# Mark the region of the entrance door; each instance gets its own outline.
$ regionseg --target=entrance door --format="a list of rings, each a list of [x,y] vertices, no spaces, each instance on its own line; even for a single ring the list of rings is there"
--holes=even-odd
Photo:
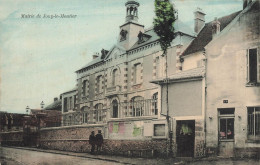
[[[218,132],[219,138],[219,156],[229,157],[233,157],[234,141],[234,109],[232,108],[226,108],[224,109],[219,109],[219,128]]]
[[[194,150],[195,132],[195,121],[193,120],[179,120],[181,121],[177,121],[176,135],[177,149],[177,156],[180,157],[193,157],[194,155]]]

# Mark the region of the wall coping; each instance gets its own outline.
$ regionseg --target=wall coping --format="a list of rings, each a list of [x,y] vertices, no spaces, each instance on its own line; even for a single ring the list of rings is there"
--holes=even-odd
[[[95,127],[103,127],[107,125],[108,124],[89,124],[87,125],[75,125],[67,126],[55,127],[43,128],[39,129],[42,131],[53,130],[65,129],[76,128],[80,128]]]
[[[17,133],[23,133],[23,131],[11,131],[9,132],[0,132],[0,134],[4,134]]]

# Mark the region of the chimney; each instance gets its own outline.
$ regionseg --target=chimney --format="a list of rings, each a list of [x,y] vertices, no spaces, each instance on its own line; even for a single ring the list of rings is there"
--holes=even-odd
[[[201,8],[197,8],[194,13],[194,17],[195,23],[194,29],[195,33],[199,33],[202,28],[204,27],[205,23],[205,15],[206,15],[202,10]]]
[[[247,0],[243,0],[243,8],[244,10],[247,6]]]
[[[212,23],[212,35],[213,37],[218,34],[219,34],[220,30],[220,23],[217,18],[216,16],[215,19]]]
[[[56,96],[54,99],[54,102],[59,100],[58,99]]]
[[[99,53],[96,53],[93,55],[93,59],[97,59],[95,58],[99,57]]]

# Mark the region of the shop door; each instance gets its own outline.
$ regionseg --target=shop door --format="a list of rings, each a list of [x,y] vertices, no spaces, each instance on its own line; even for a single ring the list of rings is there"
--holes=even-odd
[[[233,157],[234,143],[234,109],[228,108],[230,109],[219,109],[219,128],[218,132],[219,136],[219,153],[218,151],[219,156],[228,157]]]
[[[186,120],[182,121],[177,121],[176,135],[177,149],[177,156],[180,157],[193,157],[194,155],[194,150],[195,132],[195,121],[193,120]]]

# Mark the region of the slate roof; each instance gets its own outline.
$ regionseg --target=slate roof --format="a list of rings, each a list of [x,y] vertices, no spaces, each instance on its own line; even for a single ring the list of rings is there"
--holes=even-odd
[[[77,90],[77,86],[75,87],[70,90],[64,92],[60,95],[74,91],[76,91]]]
[[[61,111],[62,105],[61,100],[56,100],[58,101],[55,101],[49,105],[44,108],[46,110],[57,110]]]
[[[213,21],[210,22],[205,24],[205,25],[194,40],[191,43],[183,53],[183,56],[194,53],[200,51],[202,51],[207,44],[212,40],[212,28],[211,26]],[[220,31],[222,31],[237,15],[242,11],[238,11],[238,12],[233,13],[229,15],[219,18],[218,20],[220,23]]]
[[[146,38],[145,42],[140,43],[136,42],[129,50],[133,50],[134,49],[150,43],[157,41],[159,38],[155,32],[154,33],[153,27],[149,27],[144,33],[144,34]],[[174,24],[175,32],[181,32],[191,36],[193,36],[195,35],[191,29],[181,21],[179,20],[180,19],[176,20]],[[105,57],[102,57],[100,56],[95,59],[94,59],[88,63],[88,64],[81,68],[76,71],[77,72],[83,69],[91,66],[100,62],[104,61]],[[125,50],[120,45],[116,45],[105,55],[108,56],[115,46],[119,48]]]
[[[182,80],[196,78],[200,78],[204,77],[205,73],[205,67],[198,67],[200,68],[196,68],[180,72],[173,74],[169,76],[168,77],[171,83],[172,80],[173,81]],[[153,83],[159,84],[163,83],[164,79],[160,78],[162,79],[159,79],[151,81]]]
[[[150,38],[144,42],[140,43],[138,43],[138,40],[130,49],[130,50],[134,49],[138,47],[140,47],[149,43],[151,43],[155,41],[159,40],[159,36],[154,32],[153,27],[151,27],[145,31],[144,34],[150,36]],[[186,25],[181,21],[179,19],[174,23],[175,33],[182,32],[180,33],[184,33],[191,36],[195,36],[195,35],[191,29],[190,29],[188,25]]]

